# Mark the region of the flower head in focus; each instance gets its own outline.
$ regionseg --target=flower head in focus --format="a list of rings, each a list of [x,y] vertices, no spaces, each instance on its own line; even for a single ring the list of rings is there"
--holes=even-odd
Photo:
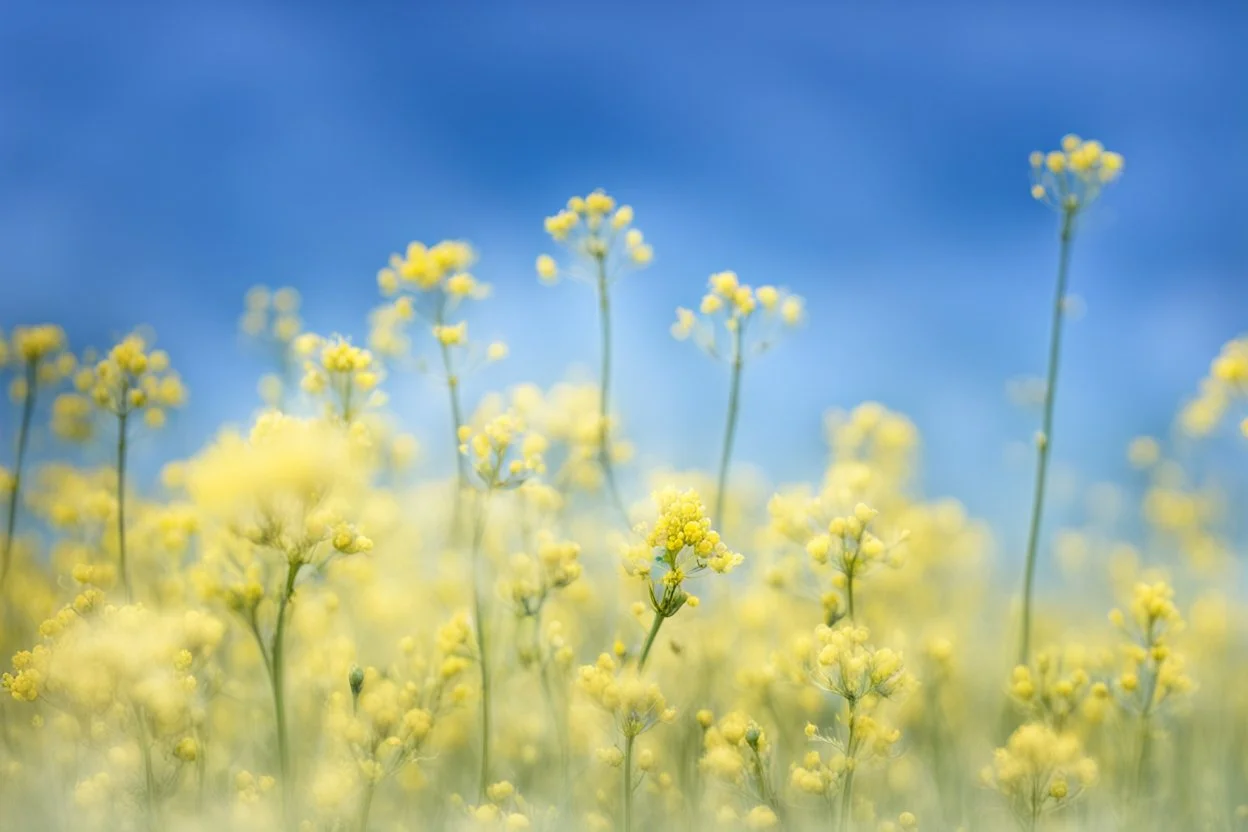
[[[1099,141],[1085,140],[1072,134],[1063,137],[1060,149],[1047,152],[1033,151],[1029,157],[1032,180],[1031,193],[1034,198],[1060,211],[1075,213],[1091,205],[1105,186],[1117,180],[1123,172],[1124,160],[1120,154],[1105,149]]]

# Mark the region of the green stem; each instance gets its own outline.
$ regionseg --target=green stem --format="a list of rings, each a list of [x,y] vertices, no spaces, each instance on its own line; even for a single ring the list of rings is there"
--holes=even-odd
[[[638,670],[643,670],[665,616],[655,611],[654,619],[640,654]]]
[[[26,388],[18,437],[15,464],[7,508],[7,520],[2,558],[0,558],[0,592],[4,588],[11,565],[12,548],[16,529],[16,519],[22,473],[28,442],[35,401],[37,381],[37,361],[28,359],[25,372]]]
[[[117,473],[118,541],[119,553],[119,567],[127,603],[133,603],[133,593],[127,563],[125,510],[127,440],[127,425],[129,414],[125,400],[127,391],[123,387],[122,408],[118,416]]]
[[[847,769],[841,794],[839,826],[840,832],[849,832],[851,820],[852,796],[852,791],[856,766],[855,725],[855,706],[849,703],[848,736],[846,747]]]
[[[733,333],[733,344],[730,391],[726,423],[718,475],[715,506],[712,522],[721,528],[724,522],[723,515],[731,457],[735,436],[739,408],[740,388],[743,364],[742,342],[745,319],[738,317]]]
[[[491,488],[484,491],[473,535],[471,565],[473,580],[474,620],[476,630],[481,690],[481,741],[479,787],[479,799],[484,800],[489,783],[490,761],[491,698],[490,674],[483,593],[481,575],[481,553],[489,498],[493,492]]]
[[[855,620],[854,580],[852,572],[846,575],[846,585],[847,607],[848,615],[852,624]]]
[[[1037,550],[1041,525],[1048,465],[1052,440],[1054,404],[1058,374],[1069,260],[1076,209],[1067,207],[1063,212],[1060,240],[1059,261],[1051,322],[1050,341],[1042,427],[1037,447],[1038,458],[1026,554],[1023,600],[1023,609],[1018,664],[1028,664],[1031,638],[1033,591]]]
[[[135,713],[139,726],[141,751],[144,767],[144,776],[145,780],[144,795],[146,812],[145,819],[146,826],[150,830],[156,830],[161,828],[158,813],[157,788],[150,746],[151,741],[143,708],[136,708]]]
[[[569,750],[570,744],[567,727],[564,720],[561,716],[549,677],[548,668],[544,665],[538,669],[545,699],[549,709],[558,744],[559,764],[559,770],[561,794],[565,800],[569,797],[570,782],[569,777]]]
[[[275,629],[270,650],[271,660],[270,678],[273,696],[278,745],[279,771],[282,779],[284,816],[288,828],[293,826],[295,785],[290,756],[288,729],[285,702],[285,684],[284,661],[285,635],[290,603],[293,597],[296,578],[303,564],[300,559],[293,559],[289,563],[285,582],[279,605]]]
[[[360,816],[358,828],[359,832],[367,832],[369,823],[370,814],[376,786],[376,781],[369,777],[368,781],[364,788],[361,803]]]
[[[633,823],[633,796],[632,765],[633,751],[635,736],[628,734],[625,738],[625,748],[622,768],[623,812],[623,832],[631,832]]]
[[[614,506],[627,523],[628,517],[620,496],[611,459],[610,442],[610,384],[612,364],[612,335],[610,309],[609,284],[606,272],[605,255],[597,258],[597,287],[601,336],[601,362],[599,408],[599,458],[608,490]]]
[[[460,442],[459,431],[464,423],[459,392],[459,378],[453,373],[449,346],[441,343],[441,354],[446,377],[452,417],[453,442],[452,446],[456,461],[456,487],[452,510],[452,537],[458,536],[461,521],[463,495],[468,483],[467,461],[459,449]]]

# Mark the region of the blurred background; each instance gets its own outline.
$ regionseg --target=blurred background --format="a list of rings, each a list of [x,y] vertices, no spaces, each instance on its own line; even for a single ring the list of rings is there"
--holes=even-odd
[[[146,450],[148,465],[195,450],[224,422],[244,422],[259,403],[254,385],[265,366],[236,336],[244,291],[256,283],[300,288],[309,329],[365,337],[378,267],[411,239],[468,238],[482,254],[476,274],[494,285],[494,298],[470,311],[473,336],[507,340],[511,359],[470,379],[469,398],[525,379],[548,385],[598,361],[593,292],[581,285],[539,286],[533,258],[552,249],[541,223],[571,196],[602,187],[631,206],[656,253],[654,265],[618,286],[617,403],[644,462],[713,468],[727,396],[727,369],[667,334],[677,305],[696,305],[710,272],[733,268],[745,282],[782,284],[808,298],[807,325],[747,369],[737,457],[777,482],[817,478],[823,468],[822,413],[873,399],[911,415],[923,434],[925,490],[955,496],[996,525],[1004,554],[1020,550],[1033,472],[1028,443],[1040,419],[1009,400],[1009,382],[1043,373],[1056,251],[1056,216],[1028,196],[1028,152],[1055,147],[1066,131],[1097,139],[1126,157],[1126,173],[1085,219],[1073,256],[1072,288],[1083,311],[1069,324],[1055,430],[1057,510],[1077,520],[1076,485],[1128,477],[1124,446],[1136,434],[1164,435],[1222,342],[1248,328],[1248,50],[1248,8],[1241,2],[880,2],[667,4],[218,2],[0,3],[0,327],[47,321],[64,324],[74,347],[101,346],[138,324],[151,324],[191,388],[191,406]],[[406,373],[387,380],[396,408],[426,447],[427,470],[450,472],[444,397],[435,381]],[[0,408],[0,435],[11,436],[15,414]]]

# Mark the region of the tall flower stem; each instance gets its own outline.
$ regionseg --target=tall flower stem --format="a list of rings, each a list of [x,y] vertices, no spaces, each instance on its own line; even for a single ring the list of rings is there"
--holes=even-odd
[[[490,761],[491,699],[491,680],[489,663],[483,591],[481,575],[482,545],[486,523],[488,503],[493,488],[487,488],[482,496],[473,534],[471,564],[473,580],[474,622],[476,631],[481,691],[480,703],[481,739],[479,786],[479,797],[483,800],[489,783]]]
[[[622,767],[623,832],[632,832],[633,820],[633,786],[632,767],[635,736],[631,734],[626,734],[624,755]]]
[[[608,490],[615,508],[627,523],[627,512],[622,503],[614,473],[610,447],[610,400],[612,361],[612,336],[609,285],[606,270],[605,256],[596,257],[597,269],[597,287],[601,336],[601,356],[599,414],[599,458]]]
[[[1050,341],[1041,433],[1037,441],[1037,466],[1031,515],[1026,552],[1022,618],[1018,664],[1027,664],[1029,659],[1032,623],[1033,590],[1037,551],[1041,525],[1047,475],[1052,439],[1054,404],[1058,375],[1070,252],[1077,208],[1069,207],[1063,209],[1060,237],[1059,261],[1051,321]]]
[[[840,832],[849,832],[851,823],[852,793],[855,771],[856,735],[855,705],[851,702],[848,706],[848,737],[846,745],[846,753],[848,768],[846,772],[840,797],[839,826]]]
[[[452,419],[452,448],[456,461],[456,484],[452,510],[451,534],[453,538],[458,538],[462,514],[463,495],[467,487],[468,473],[466,459],[459,452],[459,431],[464,423],[459,390],[459,379],[453,369],[449,345],[440,342],[440,352],[448,390]],[[444,319],[440,309],[435,320],[438,326],[442,325]]]
[[[290,611],[289,607],[295,591],[295,582],[303,563],[301,556],[290,559],[282,593],[280,597],[276,623],[270,650],[270,679],[274,704],[278,746],[279,768],[282,782],[284,815],[288,829],[293,825],[295,784],[290,755],[288,728],[285,703],[285,674],[284,670],[285,634]]]
[[[8,498],[7,515],[3,551],[0,555],[0,592],[4,588],[11,565],[12,551],[16,528],[16,521],[23,468],[35,403],[37,380],[37,366],[35,360],[27,360],[25,370],[26,392],[24,398],[18,436],[14,471]]]
[[[125,507],[126,481],[128,411],[124,403],[126,390],[123,389],[123,406],[118,415],[118,435],[116,465],[117,514],[118,532],[119,566],[127,604],[133,602],[133,593],[127,563]]]
[[[656,610],[652,624],[640,654],[638,670],[643,670],[664,619],[663,615]]]
[[[549,670],[548,666],[543,665],[538,672],[547,706],[550,713],[558,744],[559,764],[559,778],[561,793],[565,800],[569,797],[570,782],[569,775],[569,753],[570,743],[566,721],[560,711],[549,676]]]
[[[741,379],[744,361],[743,350],[743,338],[744,318],[737,318],[732,333],[731,381],[726,423],[720,460],[716,492],[715,506],[712,522],[722,528],[724,522],[723,516],[731,458],[734,442],[739,409]]]

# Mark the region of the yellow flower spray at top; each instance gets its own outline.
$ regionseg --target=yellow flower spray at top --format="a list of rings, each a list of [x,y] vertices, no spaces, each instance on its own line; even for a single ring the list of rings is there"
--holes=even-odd
[[[465,301],[485,299],[491,289],[468,271],[476,261],[478,255],[466,241],[445,240],[431,246],[418,242],[409,243],[403,254],[392,254],[388,266],[380,270],[377,277],[378,287],[383,297],[395,297],[393,304],[374,313],[370,342],[380,355],[394,355],[406,348],[406,341],[401,331],[405,323],[419,316],[429,328],[437,344],[450,403],[453,436],[457,446],[464,420],[460,394],[461,377],[473,363],[472,343],[469,339],[466,320],[452,321],[451,317]],[[457,485],[451,527],[454,534],[460,528],[462,493],[468,485],[468,471],[465,459],[457,454]],[[498,360],[506,356],[506,346],[498,343],[487,348],[487,360]]]
[[[1184,657],[1173,650],[1170,637],[1183,628],[1184,622],[1173,600],[1174,591],[1169,584],[1160,581],[1153,583],[1139,583],[1133,589],[1131,601],[1126,610],[1115,609],[1110,612],[1110,622],[1125,635],[1128,641],[1123,651],[1125,666],[1113,687],[1120,706],[1135,717],[1138,725],[1136,744],[1136,767],[1133,789],[1136,799],[1142,799],[1148,787],[1152,752],[1154,720],[1160,710],[1173,696],[1190,691],[1193,685],[1186,673]]]
[[[545,219],[545,229],[552,239],[566,248],[575,259],[562,274],[596,286],[601,334],[601,364],[598,415],[598,457],[612,497],[620,514],[626,517],[613,472],[614,453],[611,444],[610,402],[612,359],[610,288],[627,270],[647,267],[653,259],[653,250],[639,229],[633,227],[634,211],[630,205],[617,205],[615,199],[600,189],[584,197],[571,197],[565,210]],[[556,282],[561,274],[556,259],[544,253],[535,260],[538,278],[547,285]]]
[[[1122,174],[1123,160],[1121,155],[1105,150],[1100,142],[1083,140],[1073,134],[1062,138],[1061,149],[1047,153],[1033,152],[1030,157],[1033,181],[1032,196],[1057,210],[1060,214],[1059,261],[1051,320],[1047,375],[1044,390],[1042,426],[1036,438],[1037,465],[1024,568],[1023,601],[1018,663],[1026,665],[1030,657],[1033,587],[1052,437],[1054,405],[1059,366],[1064,315],[1066,307],[1069,259],[1077,218],[1096,200],[1104,186],[1116,180]]]
[[[740,282],[735,272],[726,271],[711,275],[708,282],[709,291],[703,298],[698,312],[680,307],[670,332],[679,340],[692,339],[713,358],[727,360],[731,368],[730,392],[717,480],[715,508],[711,518],[718,524],[725,524],[724,510],[731,458],[736,433],[742,371],[748,356],[763,353],[773,345],[780,327],[791,328],[800,323],[805,312],[802,298],[767,284],[754,289]],[[721,343],[726,334],[728,347]]]
[[[292,380],[290,376],[295,368],[294,344],[304,327],[299,314],[301,301],[299,292],[291,287],[282,287],[272,291],[261,284],[252,288],[245,294],[244,311],[239,321],[239,328],[242,334],[269,353],[276,365],[276,371],[263,375],[258,386],[261,398],[269,406],[283,410],[287,405],[287,392]]]
[[[602,653],[595,664],[583,666],[579,673],[579,685],[592,701],[613,717],[618,732],[624,742],[624,749],[612,748],[599,753],[603,760],[622,769],[622,830],[631,832],[633,825],[633,798],[638,785],[633,776],[634,745],[637,738],[659,724],[672,722],[676,715],[675,709],[669,707],[658,685],[640,678],[641,666],[635,671],[624,668],[610,654]]]
[[[186,490],[217,534],[213,546],[206,548],[198,580],[205,595],[222,600],[250,632],[263,660],[272,693],[284,809],[289,820],[294,809],[295,775],[291,758],[286,697],[287,630],[298,581],[305,568],[323,573],[328,563],[341,556],[367,553],[374,545],[344,515],[343,497],[358,498],[366,483],[367,472],[361,470],[358,438],[342,424],[270,411],[260,416],[246,438],[229,432],[186,466]]]
[[[798,778],[802,790],[822,794],[835,785],[840,788],[839,829],[848,830],[855,773],[860,763],[876,758],[886,758],[901,732],[885,725],[875,714],[881,702],[905,692],[913,682],[905,671],[901,655],[888,648],[874,648],[867,643],[869,630],[852,624],[833,627],[822,625],[816,628],[809,674],[815,687],[839,698],[843,704],[839,717],[843,732],[821,732],[813,723],[806,726],[807,739],[831,744],[839,754],[821,766],[818,756],[808,761]]]
[[[11,564],[23,470],[29,441],[38,390],[41,385],[51,387],[74,370],[76,364],[73,354],[66,352],[66,335],[59,326],[46,324],[14,328],[11,338],[11,349],[0,333],[0,370],[9,362],[19,367],[21,374],[14,378],[10,386],[10,398],[22,405],[13,471],[8,475],[0,468],[1,491],[7,491],[7,511],[3,547],[0,551],[0,604],[4,601],[3,594]]]
[[[383,376],[370,351],[354,345],[344,338],[337,336],[327,339],[307,332],[296,339],[295,352],[304,359],[304,374],[300,384],[304,391],[314,396],[326,396],[329,414],[347,424],[352,423],[363,409],[382,407],[386,401],[384,394],[376,388]]]
[[[639,670],[644,668],[663,621],[675,615],[684,606],[698,606],[698,597],[688,593],[684,585],[686,580],[708,570],[723,574],[730,572],[744,561],[743,556],[730,550],[711,525],[700,496],[694,491],[667,488],[652,495],[658,511],[658,519],[651,528],[639,527],[643,539],[626,550],[625,571],[646,583],[650,608],[653,612],[652,623],[638,658]]]
[[[136,333],[127,336],[117,343],[104,358],[78,372],[74,385],[100,410],[115,416],[118,424],[116,453],[118,566],[127,600],[134,598],[127,566],[125,505],[126,501],[126,472],[128,431],[132,418],[141,413],[145,424],[151,428],[161,428],[165,422],[167,409],[184,406],[187,394],[179,376],[170,367],[168,354],[161,350],[150,350],[144,337]]]
[[[400,640],[401,662],[387,673],[374,668],[352,667],[345,688],[331,693],[326,732],[346,746],[361,780],[358,829],[367,829],[377,787],[420,758],[438,724],[463,704],[470,695],[466,685],[461,681],[471,662],[470,631],[466,615],[460,612],[438,630],[437,649],[429,659],[418,654],[416,639],[407,635]]]
[[[481,691],[481,740],[479,794],[483,796],[490,781],[491,686],[489,642],[485,621],[486,613],[483,593],[484,579],[481,553],[487,518],[488,501],[495,491],[515,489],[544,470],[542,455],[546,448],[546,440],[537,433],[526,433],[524,421],[510,410],[480,420],[479,425],[461,425],[458,432],[461,453],[481,482],[483,489],[479,502],[472,540],[471,560],[474,612]],[[486,408],[496,403],[487,401]]]
[[[1028,723],[1017,729],[1010,737],[1005,747],[996,749],[993,764],[980,773],[982,781],[1001,793],[1020,829],[1031,832],[1039,828],[1042,815],[1062,808],[1083,794],[1098,779],[1098,767],[1093,759],[1084,756],[1078,740],[1074,735],[1060,733],[1045,724]]]

